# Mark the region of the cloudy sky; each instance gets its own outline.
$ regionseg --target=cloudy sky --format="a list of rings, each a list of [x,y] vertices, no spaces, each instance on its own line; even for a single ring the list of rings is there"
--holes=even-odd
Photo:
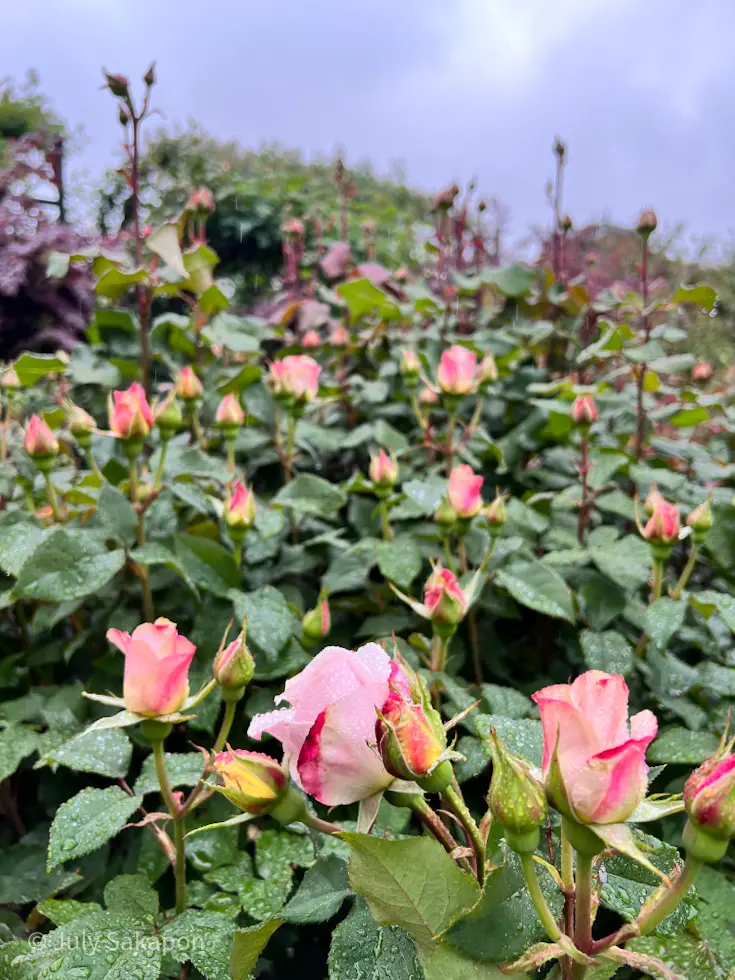
[[[691,233],[727,238],[735,228],[735,62],[732,51],[734,0],[369,0],[103,0],[6,0],[0,44],[1,72],[18,77],[33,66],[57,109],[72,126],[83,123],[87,142],[74,164],[96,176],[113,160],[118,132],[109,94],[100,90],[100,66],[138,78],[155,57],[159,76],[155,101],[170,122],[196,119],[215,135],[253,146],[270,139],[314,153],[345,147],[348,161],[369,158],[380,171],[401,161],[410,181],[428,190],[476,176],[483,194],[496,194],[510,206],[516,231],[547,219],[544,184],[552,169],[551,145],[558,132],[569,145],[566,206],[577,223],[604,215],[630,223],[642,205],[654,206],[665,223],[685,222]]]

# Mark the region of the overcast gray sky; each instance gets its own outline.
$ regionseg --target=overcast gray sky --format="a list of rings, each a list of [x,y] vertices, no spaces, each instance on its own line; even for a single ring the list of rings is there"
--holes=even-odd
[[[118,132],[109,94],[100,90],[100,66],[138,78],[154,57],[159,65],[156,103],[171,122],[195,118],[215,135],[253,145],[272,139],[311,153],[345,147],[348,161],[369,158],[380,171],[401,160],[410,181],[428,190],[477,175],[482,193],[499,195],[511,208],[516,230],[548,218],[543,187],[552,168],[551,143],[558,132],[569,146],[566,205],[577,223],[604,215],[630,223],[642,205],[654,206],[665,223],[685,221],[692,232],[727,237],[735,227],[734,161],[735,125],[735,0],[368,0],[46,0],[4,0],[0,44],[0,72],[18,77],[34,66],[56,107],[71,125],[84,124],[88,143],[76,163],[96,175],[113,160]]]

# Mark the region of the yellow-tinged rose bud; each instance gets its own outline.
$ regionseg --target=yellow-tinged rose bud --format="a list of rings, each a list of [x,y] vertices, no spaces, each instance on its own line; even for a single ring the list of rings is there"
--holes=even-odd
[[[224,785],[215,787],[242,811],[255,815],[263,815],[273,809],[283,797],[288,787],[288,778],[281,765],[265,754],[243,750],[230,749],[217,755],[214,760],[214,768]]]

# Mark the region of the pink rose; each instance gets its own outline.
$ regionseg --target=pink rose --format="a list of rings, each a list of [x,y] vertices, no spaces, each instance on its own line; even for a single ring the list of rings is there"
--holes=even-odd
[[[613,824],[623,822],[631,816],[646,794],[648,768],[645,761],[647,747],[657,734],[658,723],[652,712],[646,710],[634,715],[628,723],[628,688],[622,676],[592,670],[584,673],[571,684],[553,685],[539,691],[532,697],[540,709],[544,741],[543,770],[549,797],[557,808],[583,823]],[[555,751],[562,784],[551,764]]]
[[[713,372],[712,366],[707,362],[701,362],[696,364],[692,371],[692,380],[696,382],[705,382],[711,379]]]
[[[460,586],[454,573],[438,564],[424,585],[424,604],[428,618],[433,622],[442,625],[456,626],[463,619],[468,607],[468,598]]]
[[[390,488],[394,486],[398,478],[398,465],[397,461],[393,455],[389,455],[381,448],[379,455],[371,458],[369,469],[369,476],[371,481],[377,486],[381,488]]]
[[[179,373],[176,381],[175,390],[177,395],[183,400],[193,400],[201,396],[203,392],[203,385],[191,366],[185,366]]]
[[[459,518],[470,519],[477,515],[483,506],[483,500],[481,494],[481,490],[484,480],[482,476],[475,474],[470,466],[465,463],[451,470],[448,493],[450,503]]]
[[[225,505],[224,512],[224,520],[229,528],[248,528],[253,524],[256,514],[256,505],[253,493],[246,485],[236,480],[232,487],[231,495]]]
[[[298,674],[286,682],[284,693],[276,697],[276,703],[286,700],[291,707],[254,716],[247,734],[258,740],[265,731],[278,739],[284,747],[284,762],[296,783],[322,803],[332,806],[360,801],[386,788],[392,780],[374,746],[376,710],[384,705],[388,697],[392,661],[377,643],[369,643],[355,652],[336,646],[326,647]]]
[[[717,756],[707,761],[689,777],[684,790],[684,800],[687,812],[693,823],[704,830],[713,838],[726,840],[735,837],[735,755]]]
[[[117,629],[109,629],[106,635],[108,640],[120,649],[125,655],[123,697],[127,710],[149,717],[172,714],[180,710],[189,695],[188,673],[196,648],[189,640],[178,634],[175,624],[164,618],[159,618],[153,623],[144,623],[135,628],[132,635]]]
[[[126,391],[114,391],[112,400],[109,405],[109,416],[110,428],[117,437],[123,439],[144,439],[149,435],[154,423],[153,413],[148,403],[142,386],[137,382],[133,382]]]
[[[43,419],[34,414],[26,425],[23,442],[26,453],[33,458],[38,458],[54,456],[59,452],[59,446],[57,438]]]
[[[479,380],[476,373],[477,357],[473,350],[457,345],[455,345],[442,353],[437,374],[437,381],[442,393],[453,395],[463,395],[472,393],[477,390]]]
[[[271,387],[275,394],[289,398],[301,403],[311,401],[317,396],[321,367],[315,360],[306,355],[290,355],[279,361],[272,362],[269,370]]]
[[[302,347],[307,348],[319,348],[321,345],[321,340],[317,331],[312,329],[306,332],[302,340]]]
[[[587,395],[577,397],[572,405],[571,412],[572,420],[578,425],[590,425],[596,421],[598,417],[598,410],[595,402],[592,396]]]
[[[329,340],[330,345],[336,347],[345,347],[349,345],[349,335],[343,324],[336,324],[330,333]]]
[[[230,393],[223,397],[218,407],[215,418],[217,424],[224,427],[237,427],[243,424],[245,417],[244,412],[237,397],[234,394]]]
[[[669,544],[675,542],[678,538],[681,527],[680,517],[678,505],[668,503],[662,496],[658,495],[654,502],[653,512],[643,531],[643,536],[648,542]]]

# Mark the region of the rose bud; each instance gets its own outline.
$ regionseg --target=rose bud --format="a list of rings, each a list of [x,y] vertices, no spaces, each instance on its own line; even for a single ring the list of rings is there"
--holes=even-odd
[[[518,853],[531,853],[539,846],[540,828],[545,821],[549,810],[543,786],[531,774],[529,764],[523,759],[508,752],[499,740],[495,730],[490,728],[490,749],[493,761],[493,771],[488,797],[488,805],[493,816],[504,828],[508,845]]]
[[[375,486],[382,489],[390,489],[397,483],[399,472],[398,462],[393,454],[389,455],[381,448],[379,455],[371,457],[369,468],[369,475],[370,479]]]
[[[269,369],[269,384],[276,398],[288,404],[302,405],[313,400],[317,396],[321,366],[308,355],[289,355],[278,361],[272,362]]]
[[[499,534],[508,517],[507,507],[505,501],[505,495],[496,490],[496,496],[494,500],[484,508],[482,513],[488,523],[489,529],[491,534],[495,535]]]
[[[167,440],[182,428],[184,420],[180,404],[176,397],[176,393],[172,389],[163,400],[154,404],[153,411],[155,422],[161,433],[161,438]]]
[[[110,91],[116,98],[129,99],[129,81],[124,75],[118,74],[114,74],[104,71],[107,86]]]
[[[684,788],[684,801],[689,820],[684,833],[684,842],[688,851],[701,860],[715,862],[723,857],[730,839],[735,838],[735,755],[727,754],[732,747],[732,741],[728,746],[722,745],[720,751],[696,770],[689,778]]]
[[[226,438],[234,439],[239,428],[243,425],[245,418],[245,414],[237,397],[233,393],[229,393],[222,398],[216,412],[215,419],[215,423],[222,431]]]
[[[139,453],[143,441],[150,433],[154,423],[154,417],[142,387],[138,382],[134,382],[126,391],[114,391],[108,406],[110,428],[115,436],[131,444],[132,451],[136,446]]]
[[[408,387],[415,387],[419,381],[421,367],[420,362],[416,354],[413,350],[407,349],[402,352],[400,366],[400,372],[404,381]]]
[[[415,674],[409,679],[402,665],[394,661],[391,667],[388,698],[377,712],[375,731],[377,745],[387,771],[398,779],[416,781],[421,785],[426,776],[431,781],[434,775],[451,780],[451,766],[443,767],[441,758],[447,747],[446,737],[440,717],[431,704],[430,696]],[[440,792],[448,783],[439,789],[434,788],[433,781],[424,787],[430,792]],[[442,768],[441,773],[436,773],[437,768]]]
[[[701,362],[696,364],[692,371],[692,380],[696,382],[706,382],[710,380],[713,374],[713,367],[707,362]]]
[[[711,495],[709,495],[706,500],[693,509],[688,516],[687,521],[687,525],[693,529],[694,540],[698,544],[702,543],[707,533],[713,527],[713,516],[711,506]]]
[[[191,366],[186,366],[180,371],[176,381],[175,388],[175,392],[178,397],[185,401],[191,401],[200,397],[203,392],[203,385]]]
[[[559,684],[544,688],[532,696],[540,711],[543,730],[543,771],[547,797],[557,810],[583,824],[612,824],[626,822],[644,798],[647,790],[648,770],[645,760],[646,750],[657,734],[658,723],[652,712],[645,710],[628,719],[628,688],[622,676],[591,670],[582,674],[571,684]]]
[[[241,540],[246,530],[251,527],[254,522],[257,509],[254,494],[246,485],[239,481],[235,481],[231,488],[231,492],[224,506],[223,517],[231,537],[235,540]]]
[[[155,62],[153,62],[148,69],[143,77],[144,84],[149,88],[153,86],[156,80],[155,67]]]
[[[452,469],[449,479],[448,499],[458,518],[469,521],[479,513],[483,505],[481,490],[484,480],[482,476],[475,474],[471,467],[465,463]]]
[[[244,622],[240,635],[233,641],[217,652],[213,664],[213,675],[221,689],[224,700],[228,702],[239,701],[253,677],[255,666],[253,657],[246,644],[246,623]]]
[[[48,463],[58,454],[59,448],[58,440],[45,421],[37,415],[33,414],[27,424],[25,430],[23,443],[25,451],[36,463]]]
[[[264,815],[274,808],[284,795],[288,786],[288,776],[278,762],[265,754],[243,750],[229,749],[216,755],[213,766],[223,785],[214,787],[243,812],[255,815]]]
[[[568,214],[564,214],[560,220],[560,225],[562,232],[566,235],[572,230],[573,226],[573,222],[571,216]]]
[[[419,402],[423,405],[436,405],[439,401],[439,396],[434,390],[425,385],[419,395]]]
[[[214,198],[212,192],[208,187],[201,186],[194,189],[190,194],[185,207],[187,211],[193,212],[199,215],[204,215],[215,210]]]
[[[277,703],[284,700],[291,706],[254,716],[248,731],[250,738],[260,739],[263,733],[269,733],[283,744],[292,779],[307,793],[329,807],[361,801],[387,788],[393,780],[374,748],[376,710],[384,705],[390,693],[391,660],[377,643],[369,643],[355,652],[335,646],[328,646],[315,656],[300,673],[286,682],[284,693],[275,698]]]
[[[576,398],[571,407],[571,417],[574,423],[581,426],[589,426],[597,420],[598,416],[598,410],[595,401],[591,395],[583,395]]]
[[[562,138],[557,137],[554,144],[553,151],[558,158],[563,161],[566,154],[566,147],[565,143],[560,139]]]
[[[488,353],[482,359],[477,370],[477,376],[481,385],[497,382],[498,378],[498,369],[494,358],[492,354]]]
[[[442,353],[437,374],[437,382],[442,394],[453,396],[461,396],[476,392],[479,383],[476,370],[477,356],[473,351],[459,345],[455,345]]]
[[[662,496],[655,504],[653,513],[643,530],[643,536],[651,545],[654,551],[654,558],[665,559],[670,552],[673,545],[678,539],[681,527],[680,517],[678,505],[668,503]]]
[[[657,227],[657,216],[653,210],[648,209],[641,212],[638,219],[637,228],[637,233],[646,240]]]
[[[438,564],[424,585],[424,602],[428,616],[439,633],[445,632],[452,633],[464,618],[468,607],[468,598],[460,586],[454,573]]]
[[[453,527],[456,523],[458,519],[457,513],[448,498],[443,498],[440,504],[437,508],[433,516],[434,522],[442,528],[448,529]]]
[[[159,618],[153,623],[144,623],[135,628],[132,635],[117,629],[108,629],[107,640],[119,648],[125,656],[123,698],[127,710],[151,718],[175,713],[181,709],[189,694],[188,673],[196,648],[189,640],[178,634],[175,624],[164,618]]]
[[[317,605],[306,613],[302,620],[302,629],[303,635],[307,641],[317,641],[327,637],[331,629],[331,617],[328,599],[326,595],[320,595]]]
[[[91,434],[96,430],[96,421],[92,416],[80,407],[67,400],[64,404],[67,416],[67,423],[69,430],[82,448],[87,448],[91,442]]]
[[[15,390],[21,388],[21,382],[14,367],[11,363],[3,372],[0,376],[0,387],[7,390]]]
[[[321,345],[321,340],[318,332],[314,329],[307,331],[302,340],[302,347],[306,349],[311,348],[319,348]]]
[[[655,484],[652,484],[650,488],[649,493],[644,503],[644,511],[649,517],[652,516],[657,507],[660,503],[665,502],[665,498],[663,496],[658,490]]]
[[[334,347],[347,347],[349,344],[349,335],[343,324],[336,324],[330,333],[329,340],[330,345]]]
[[[292,218],[284,221],[281,225],[281,232],[286,238],[297,239],[303,237],[305,230],[303,222],[296,218]]]

